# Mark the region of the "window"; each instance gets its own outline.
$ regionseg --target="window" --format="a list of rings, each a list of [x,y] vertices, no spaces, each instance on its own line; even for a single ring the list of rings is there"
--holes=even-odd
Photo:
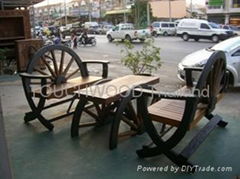
[[[228,30],[229,29],[228,26],[223,26],[223,29],[227,29]]]
[[[172,23],[168,25],[171,27],[175,27],[175,24]]]
[[[119,26],[117,26],[112,30],[117,31],[119,30]]]
[[[200,27],[202,29],[210,29],[210,27],[206,24],[202,23]]]
[[[153,23],[153,25],[151,26],[156,27],[160,27],[160,24],[158,23]]]
[[[164,27],[168,27],[168,24],[166,23],[162,23],[161,26]]]
[[[234,53],[231,55],[235,57],[237,56],[240,56],[240,49],[238,50]]]
[[[233,0],[233,8],[240,8],[240,0]]]

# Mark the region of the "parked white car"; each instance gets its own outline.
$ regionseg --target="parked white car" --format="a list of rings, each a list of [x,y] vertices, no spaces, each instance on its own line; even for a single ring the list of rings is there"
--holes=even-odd
[[[235,87],[240,86],[240,37],[234,37],[227,40],[221,42],[209,48],[203,49],[190,54],[185,57],[178,65],[178,77],[181,81],[185,79],[185,73],[184,68],[189,67],[203,67],[206,63],[207,61],[214,51],[219,50],[224,51],[226,56],[227,62],[227,69],[229,72],[230,76],[229,81],[230,85],[234,86]],[[193,72],[193,77],[195,81],[196,81],[199,75],[199,72]]]
[[[152,35],[155,36],[161,35],[165,36],[174,35],[176,34],[176,24],[173,22],[165,22],[157,21],[152,23],[153,30]]]
[[[125,24],[120,24],[116,26],[112,29],[107,32],[107,37],[109,41],[110,42],[111,42],[116,39],[127,40],[131,41],[134,40],[138,40],[143,41],[149,37],[151,36],[150,31],[150,29],[147,29],[135,30],[133,24],[127,23]]]
[[[198,41],[200,39],[207,39],[211,40],[216,43],[220,41],[218,40],[224,40],[230,37],[234,36],[234,34],[232,30],[229,30],[221,29],[220,26],[214,23],[209,22],[205,20],[193,19],[181,19],[177,27],[177,35],[181,37],[184,41],[188,41],[189,39],[193,39],[196,41]]]
[[[231,25],[222,25],[222,28],[228,30],[232,30],[234,33],[234,35],[240,35],[240,27],[235,26]]]

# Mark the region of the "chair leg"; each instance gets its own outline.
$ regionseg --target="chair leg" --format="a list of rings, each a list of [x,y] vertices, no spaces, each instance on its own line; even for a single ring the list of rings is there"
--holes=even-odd
[[[156,156],[164,153],[162,151],[160,148],[161,147],[156,146],[151,148],[146,146],[145,146],[141,149],[136,151],[137,154],[139,158],[146,158]]]
[[[37,119],[37,115],[35,113],[31,112],[27,112],[26,114],[25,112],[24,121],[26,123],[27,123],[36,119]]]
[[[228,122],[225,121],[221,118],[223,117],[217,116],[222,119],[218,122],[218,126],[224,128],[227,126]],[[209,120],[210,120],[214,118],[214,115],[213,114],[209,114],[209,115],[205,117]]]
[[[75,137],[79,136],[79,126],[81,115],[84,110],[85,106],[87,102],[86,98],[84,97],[80,97],[80,99],[75,110],[72,121],[71,128],[71,137]]]
[[[113,119],[112,126],[110,135],[109,146],[110,150],[115,149],[117,146],[118,140],[118,136],[120,123],[122,119],[122,116],[128,104],[131,100],[132,99],[132,95],[131,94],[127,96],[128,97],[123,98],[121,102],[120,102],[118,107],[117,108],[116,115],[114,117],[114,121]]]
[[[194,172],[194,168],[193,167],[194,165],[190,162],[189,162],[187,158],[185,158],[182,156],[176,153],[172,150],[166,151],[162,151],[162,148],[158,146],[156,146],[151,148],[147,147],[143,147],[143,149],[139,150],[136,151],[136,152],[140,159],[141,158],[145,158],[152,157],[163,154],[167,156],[171,161],[180,167],[183,166],[189,166],[189,172]]]

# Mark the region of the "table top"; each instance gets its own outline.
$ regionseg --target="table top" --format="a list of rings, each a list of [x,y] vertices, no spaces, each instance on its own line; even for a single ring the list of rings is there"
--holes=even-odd
[[[120,98],[122,94],[135,87],[146,84],[147,85],[153,85],[159,83],[159,77],[150,76],[134,75],[129,75],[117,78],[105,83],[97,85],[94,85],[75,92],[78,96],[82,96],[82,95],[95,102],[108,104],[117,100]]]

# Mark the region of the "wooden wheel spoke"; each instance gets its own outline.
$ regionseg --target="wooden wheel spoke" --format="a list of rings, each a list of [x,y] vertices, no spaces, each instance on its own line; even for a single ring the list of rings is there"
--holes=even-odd
[[[43,62],[47,67],[49,71],[53,77],[56,77],[56,75],[53,70],[49,64],[45,59],[43,56],[42,58],[41,58]]]
[[[59,73],[57,64],[56,59],[56,57],[54,51],[53,50],[49,53],[51,53],[53,63],[56,76],[58,76]]]
[[[66,78],[66,80],[67,80],[73,76],[78,72],[80,71],[80,69],[76,69],[76,70],[69,74]]]
[[[62,51],[61,54],[61,58],[59,70],[59,75],[61,75],[63,71],[64,60],[65,56],[65,51]]]
[[[49,75],[49,74],[45,72],[40,69],[35,67],[34,70],[38,72],[43,75]]]
[[[41,82],[37,81],[39,82],[33,81],[35,82],[30,82],[31,85],[41,85]],[[49,81],[46,83],[51,85],[53,83]]]
[[[71,58],[70,62],[69,62],[64,71],[62,74],[65,76],[69,70],[71,66],[74,61],[74,58]]]

